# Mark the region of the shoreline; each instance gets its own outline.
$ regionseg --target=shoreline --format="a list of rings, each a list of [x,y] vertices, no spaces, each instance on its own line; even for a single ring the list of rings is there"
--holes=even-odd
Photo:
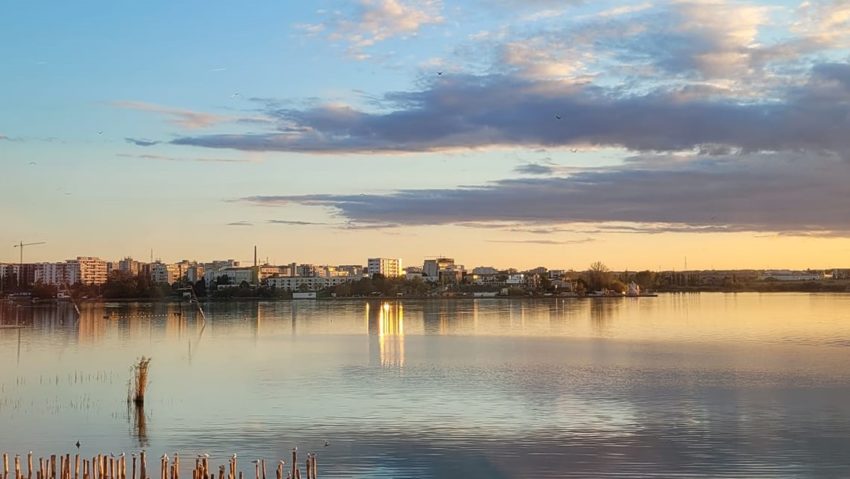
[[[591,295],[579,296],[488,296],[481,297],[467,296],[400,296],[324,297],[296,299],[290,298],[245,297],[216,299],[212,298],[200,300],[201,304],[252,302],[322,302],[360,300],[373,301],[407,300],[422,301],[449,301],[482,300],[492,301],[505,300],[599,300],[652,298],[665,295],[712,293],[729,294],[761,294],[794,293],[842,295],[850,294],[850,291],[816,291],[794,290],[734,290],[730,291],[714,290],[677,290],[673,291],[662,291],[634,296],[622,295],[596,296]],[[97,304],[116,303],[121,304],[140,303],[163,304],[181,304],[192,305],[189,301],[178,298],[91,298],[78,300],[76,304]],[[23,303],[7,298],[1,301],[6,303],[31,306],[68,304],[73,305],[73,301],[66,300],[46,299]]]

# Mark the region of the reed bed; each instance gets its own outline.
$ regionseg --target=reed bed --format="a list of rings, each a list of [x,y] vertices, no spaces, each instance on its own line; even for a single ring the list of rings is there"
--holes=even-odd
[[[129,461],[124,452],[118,456],[111,454],[98,454],[89,458],[77,454],[53,455],[35,460],[31,451],[25,458],[15,454],[12,463],[8,454],[4,453],[2,459],[2,479],[149,479],[156,478],[157,470],[148,468],[146,451],[131,455]],[[194,457],[194,466],[191,472],[191,479],[245,479],[243,472],[239,468],[238,456],[234,454],[228,461],[228,465],[221,465],[217,468],[211,467],[208,454]],[[316,454],[308,453],[303,465],[305,472],[302,476],[301,468],[298,464],[297,449],[292,449],[291,464],[281,460],[274,466],[276,479],[318,479],[318,463]],[[165,453],[160,459],[158,479],[180,479],[181,471],[180,457],[176,453],[171,458]],[[255,479],[267,479],[267,471],[265,459],[250,462],[254,465]]]

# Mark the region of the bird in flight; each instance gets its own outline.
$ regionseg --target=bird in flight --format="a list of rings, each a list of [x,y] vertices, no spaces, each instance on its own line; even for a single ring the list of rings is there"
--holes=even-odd
[[[97,133],[98,135],[102,135],[103,133],[103,131],[98,131]]]
[[[570,151],[574,153],[578,152],[577,151],[577,150],[576,148],[572,148]]]
[[[557,120],[561,120],[562,118],[561,116],[556,114],[555,117]]]
[[[80,442],[78,440],[75,444],[76,448],[78,448],[79,450],[80,446]]]
[[[29,165],[33,166],[38,164],[34,161],[30,161],[29,164]]]
[[[438,71],[437,74],[438,76],[442,76],[443,74],[443,72],[442,71]]]
[[[240,96],[239,92],[236,92],[232,94],[233,99],[234,98]]]
[[[329,445],[329,441],[326,440],[324,443],[324,447],[328,447]]]

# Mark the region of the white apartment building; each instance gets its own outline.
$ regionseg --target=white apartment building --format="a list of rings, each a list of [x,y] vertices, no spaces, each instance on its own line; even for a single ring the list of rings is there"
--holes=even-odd
[[[441,257],[424,261],[423,270],[423,276],[426,281],[447,283],[458,282],[462,279],[464,271],[464,266],[455,264],[454,259]]]
[[[150,265],[150,274],[152,282],[160,284],[171,284],[177,281],[181,276],[181,267],[177,264],[168,264],[160,262],[155,262]]]
[[[96,257],[78,257],[74,260],[68,260],[66,263],[70,265],[69,284],[79,283],[89,285],[100,285],[106,283],[108,276],[107,262]]]
[[[126,273],[133,276],[138,275],[141,270],[141,263],[129,257],[126,257],[118,262],[118,270],[121,272]]]
[[[352,278],[343,276],[331,277],[325,277],[311,276],[307,277],[299,276],[278,276],[269,278],[268,277],[267,282],[270,287],[288,291],[298,291],[304,284],[309,291],[316,291],[328,287],[336,286],[352,280]]]
[[[66,262],[60,263],[43,263],[36,265],[35,274],[35,282],[40,283],[59,286],[65,284],[71,285],[77,281],[72,281],[72,276],[75,278],[80,275],[74,271],[75,267],[72,263]]]
[[[230,285],[239,285],[243,282],[250,284],[255,284],[257,281],[257,272],[258,268],[250,267],[228,267],[220,269],[204,271],[204,279],[208,288],[217,282],[217,278],[226,276]]]
[[[386,277],[395,277],[402,276],[404,273],[402,267],[402,260],[397,258],[369,258],[367,262],[367,272],[370,277],[376,274],[380,274]]]

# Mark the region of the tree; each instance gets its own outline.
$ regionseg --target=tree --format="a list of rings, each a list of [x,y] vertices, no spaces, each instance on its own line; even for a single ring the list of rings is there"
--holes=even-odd
[[[56,297],[58,291],[57,287],[53,285],[48,285],[40,282],[33,285],[32,290],[32,298],[39,299],[52,299]]]
[[[206,283],[204,279],[199,279],[193,286],[194,292],[197,297],[205,297],[207,293],[206,288]]]
[[[585,272],[584,277],[587,288],[591,291],[597,291],[608,287],[612,280],[612,276],[608,267],[600,261],[598,261],[591,264],[589,270]]]

